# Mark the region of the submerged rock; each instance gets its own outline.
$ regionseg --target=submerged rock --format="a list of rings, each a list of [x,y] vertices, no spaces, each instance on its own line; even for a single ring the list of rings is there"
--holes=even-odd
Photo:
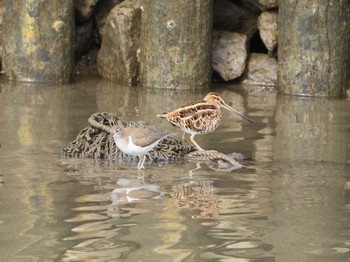
[[[243,165],[236,161],[239,160],[243,160],[244,158],[243,154],[233,153],[228,155],[214,150],[197,150],[199,151],[194,151],[189,153],[185,156],[188,160],[207,164],[210,169],[218,171],[229,172],[239,169],[243,167]]]

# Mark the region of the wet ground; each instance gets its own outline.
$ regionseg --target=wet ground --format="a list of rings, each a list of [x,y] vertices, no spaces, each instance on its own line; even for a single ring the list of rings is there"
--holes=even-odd
[[[88,125],[87,120],[91,114],[104,111],[114,113],[124,120],[143,120],[175,132],[174,128],[154,115],[176,108],[183,103],[203,98],[208,90],[184,91],[130,88],[97,79],[81,80],[66,86],[1,82],[0,90],[0,261],[257,261],[350,261],[350,100],[316,99],[282,96],[266,91],[245,91],[239,86],[215,86],[211,89],[221,93],[227,103],[256,121],[254,126],[227,111],[223,111],[223,122],[217,131],[195,139],[202,147],[226,153],[239,152],[251,158],[243,163],[247,167],[233,172],[215,172],[203,164],[185,162],[163,165],[147,163],[145,171],[138,171],[135,163],[121,165],[103,160],[61,158],[60,150],[76,137],[79,131]]]

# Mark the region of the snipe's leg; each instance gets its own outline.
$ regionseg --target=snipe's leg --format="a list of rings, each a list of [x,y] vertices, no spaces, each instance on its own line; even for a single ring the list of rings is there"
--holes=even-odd
[[[139,156],[139,161],[137,167],[139,169],[145,169],[144,164],[144,163],[146,159],[146,155],[141,156],[143,157]]]
[[[192,134],[190,137],[191,142],[196,146],[198,150],[204,151],[204,149],[203,149],[195,142],[194,138],[195,134]]]
[[[182,141],[185,141],[185,134],[187,133],[183,132],[182,139]]]

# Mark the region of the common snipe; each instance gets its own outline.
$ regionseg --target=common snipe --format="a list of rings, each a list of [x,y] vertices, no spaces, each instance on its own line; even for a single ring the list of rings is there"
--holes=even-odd
[[[220,107],[222,107],[234,112],[251,123],[255,123],[254,122],[233,108],[227,105],[224,101],[220,94],[213,92],[207,94],[203,100],[195,102],[189,103],[178,108],[171,112],[161,114],[157,116],[167,121],[180,129],[185,133],[191,134],[190,139],[195,146],[200,150],[204,150],[194,141],[194,136],[198,134],[204,134],[212,132],[217,129],[220,123],[222,116]]]

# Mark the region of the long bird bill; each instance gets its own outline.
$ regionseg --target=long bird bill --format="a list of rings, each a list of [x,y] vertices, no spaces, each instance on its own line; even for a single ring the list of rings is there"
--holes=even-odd
[[[228,110],[234,112],[244,119],[251,123],[255,123],[255,122],[242,114],[233,108],[229,106],[228,106],[225,102],[222,106]]]

